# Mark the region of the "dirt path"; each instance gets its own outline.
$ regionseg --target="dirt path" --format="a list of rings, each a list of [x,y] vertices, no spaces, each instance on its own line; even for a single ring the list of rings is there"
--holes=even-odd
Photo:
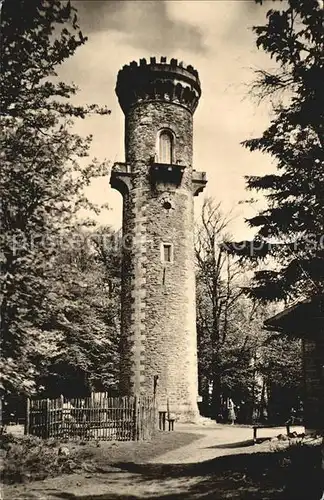
[[[198,492],[205,490],[207,495],[202,498],[215,500],[222,499],[259,498],[251,486],[244,484],[244,492],[250,491],[250,497],[241,497],[239,484],[233,482],[225,465],[225,473],[215,474],[216,461],[212,460],[225,455],[250,454],[252,459],[255,453],[265,451],[262,445],[252,445],[252,429],[233,426],[223,426],[214,424],[209,426],[177,425],[177,431],[194,432],[202,436],[190,444],[155,457],[144,464],[124,464],[120,469],[108,466],[106,474],[89,473],[75,474],[22,485],[6,487],[1,498],[8,500],[133,500],[141,499],[168,500],[187,500],[199,498]],[[277,435],[285,429],[279,428],[261,431],[267,438]],[[206,461],[212,461],[202,465]],[[263,496],[264,500],[269,497]]]
[[[180,464],[198,463],[213,459],[222,456],[232,454],[257,452],[264,451],[264,447],[254,446],[252,442],[253,432],[250,427],[244,427],[225,425],[212,425],[204,427],[197,427],[192,431],[193,425],[184,424],[176,429],[186,432],[200,432],[203,434],[201,439],[195,441],[186,446],[171,451],[155,458],[151,463],[170,464]],[[271,438],[286,433],[285,427],[275,427],[277,428],[261,429],[258,430],[258,438]],[[304,432],[304,427],[297,426],[292,429],[298,433]]]

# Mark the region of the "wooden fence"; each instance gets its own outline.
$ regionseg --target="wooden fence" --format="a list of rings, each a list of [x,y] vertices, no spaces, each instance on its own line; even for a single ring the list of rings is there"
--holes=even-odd
[[[95,440],[107,441],[112,440],[126,441],[150,439],[155,428],[156,422],[156,411],[154,398],[145,396],[123,397],[110,397],[105,393],[94,393],[88,398],[65,399],[62,395],[59,399],[27,399],[27,405],[25,429],[25,434],[32,434],[44,438]]]

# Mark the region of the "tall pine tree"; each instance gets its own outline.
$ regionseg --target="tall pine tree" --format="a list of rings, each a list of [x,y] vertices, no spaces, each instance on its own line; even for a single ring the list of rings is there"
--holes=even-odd
[[[322,2],[315,0],[289,0],[285,3],[275,2],[274,7],[268,11],[266,25],[253,27],[256,38],[256,45],[276,61],[276,68],[272,71],[259,70],[251,91],[261,99],[271,97],[273,104],[273,117],[269,126],[260,137],[245,141],[243,145],[251,151],[260,151],[271,155],[277,164],[277,173],[259,176],[247,176],[247,188],[264,193],[268,206],[247,222],[256,232],[255,241],[229,245],[230,251],[242,257],[257,262],[269,256],[268,268],[256,271],[252,285],[248,290],[251,296],[264,300],[290,300],[323,293],[324,285],[324,11]]]

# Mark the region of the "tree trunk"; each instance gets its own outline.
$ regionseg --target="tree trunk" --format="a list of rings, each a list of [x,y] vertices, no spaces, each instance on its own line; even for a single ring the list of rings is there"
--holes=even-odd
[[[266,382],[263,376],[262,379],[262,386],[260,404],[260,416],[259,414],[260,421],[264,423],[266,421],[267,421],[268,416],[267,403],[266,386]]]
[[[220,373],[217,371],[213,373],[213,385],[212,390],[211,413],[211,417],[217,421],[222,421],[223,416],[222,411],[222,399],[221,384],[221,380]]]

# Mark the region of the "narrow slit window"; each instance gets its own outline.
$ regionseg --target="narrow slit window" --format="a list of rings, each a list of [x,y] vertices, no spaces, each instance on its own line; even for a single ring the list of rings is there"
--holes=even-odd
[[[164,263],[165,262],[171,262],[172,260],[172,245],[170,244],[163,244],[163,255],[162,255]]]
[[[161,163],[172,164],[173,150],[173,137],[171,132],[166,130],[160,133],[159,138],[159,162]]]

